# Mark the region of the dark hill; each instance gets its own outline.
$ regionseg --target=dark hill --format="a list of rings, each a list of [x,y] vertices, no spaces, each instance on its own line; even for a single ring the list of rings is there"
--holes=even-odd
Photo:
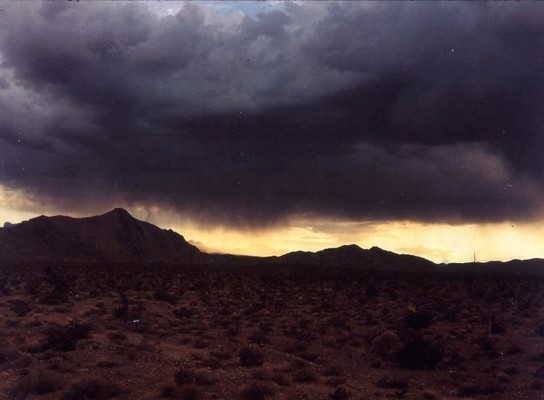
[[[102,215],[85,218],[75,218],[63,216],[46,217],[42,216],[17,224],[0,228],[0,260],[9,261],[90,261],[129,262],[185,263],[195,261],[201,257],[200,251],[194,246],[188,243],[183,237],[174,231],[161,229],[149,223],[135,219],[126,210],[118,208]]]
[[[431,271],[436,269],[436,265],[432,262],[423,258],[410,255],[402,255],[383,250],[377,247],[373,247],[370,249],[363,249],[356,245],[352,244],[335,248],[331,248],[316,252],[305,252],[299,251],[285,254],[277,259],[283,263],[306,265],[318,265],[329,267],[371,269],[390,271],[411,271],[416,272]]]

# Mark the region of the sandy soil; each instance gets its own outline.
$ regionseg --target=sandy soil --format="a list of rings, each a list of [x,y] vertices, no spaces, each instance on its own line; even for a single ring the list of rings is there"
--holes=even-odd
[[[544,281],[487,277],[387,274],[347,271],[327,272],[303,271],[295,273],[287,270],[253,273],[247,269],[97,266],[91,267],[3,266],[0,272],[0,399],[214,399],[451,399],[466,398],[489,399],[544,399]]]

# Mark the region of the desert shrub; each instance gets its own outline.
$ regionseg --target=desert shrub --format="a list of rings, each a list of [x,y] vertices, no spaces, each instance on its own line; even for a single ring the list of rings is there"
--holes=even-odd
[[[540,320],[537,324],[535,328],[535,333],[540,336],[544,336],[544,320]]]
[[[185,367],[181,367],[183,368],[178,369],[174,375],[174,379],[177,384],[190,384],[194,382],[194,371]]]
[[[40,396],[58,391],[62,386],[59,379],[56,376],[48,374],[40,374],[36,375],[24,376],[9,392],[9,399],[20,400],[26,399],[28,395],[33,394]]]
[[[425,400],[436,400],[440,399],[440,396],[436,393],[434,391],[428,390],[424,390],[422,393],[422,398]]]
[[[259,369],[252,373],[252,378],[257,380],[264,381],[271,381],[272,379],[271,371],[270,373],[268,370]]]
[[[173,294],[169,294],[168,292],[168,288],[160,288],[154,291],[154,299],[160,301],[166,302],[172,305],[176,305],[179,300],[179,297]]]
[[[451,305],[449,306],[443,310],[443,315],[445,320],[449,322],[457,322],[458,320],[458,316],[460,312],[460,309],[458,305]]]
[[[231,337],[235,337],[238,336],[240,330],[239,326],[232,324],[227,328],[226,332],[227,336]]]
[[[346,318],[334,317],[329,320],[330,326],[337,329],[343,329],[341,330],[351,331],[351,328],[349,324],[349,320]]]
[[[267,385],[260,383],[256,383],[258,384],[253,384],[243,389],[240,394],[240,398],[244,400],[263,400],[267,397],[272,396],[276,393],[273,388]]]
[[[344,373],[341,367],[336,365],[332,365],[324,369],[323,374],[325,376],[343,376]]]
[[[376,386],[381,388],[402,389],[407,389],[409,385],[409,378],[402,376],[396,376],[384,375],[376,382]]]
[[[232,358],[232,354],[228,351],[224,350],[226,351],[211,351],[209,354],[210,357],[214,357],[219,359],[222,360],[228,360]]]
[[[293,381],[299,383],[312,383],[317,381],[318,379],[317,374],[312,370],[308,368],[304,368],[304,369],[299,370],[295,373],[293,377]]]
[[[433,369],[441,361],[443,354],[443,347],[439,344],[426,339],[419,335],[413,335],[402,347],[398,353],[398,359],[401,367],[411,369]]]
[[[176,387],[175,387],[171,385],[165,385],[167,386],[163,386],[160,393],[160,397],[163,398],[172,398],[176,397]]]
[[[119,367],[121,364],[121,362],[117,360],[101,360],[97,362],[96,365],[99,368],[110,368]]]
[[[513,355],[522,354],[524,351],[522,347],[520,345],[516,344],[512,344],[506,349],[505,354],[509,355]]]
[[[517,367],[512,365],[513,366],[507,366],[509,367],[505,368],[505,373],[509,375],[516,375],[519,371]]]
[[[0,294],[6,296],[8,296],[12,294],[12,291],[9,285],[9,283],[8,279],[4,276],[3,276],[1,277],[0,278]]]
[[[124,292],[118,289],[118,293],[121,301],[121,306],[117,307],[112,310],[112,315],[116,318],[123,320],[125,320],[128,318],[129,304],[128,298]]]
[[[212,343],[208,340],[203,339],[205,338],[200,338],[196,339],[193,345],[193,347],[199,349],[203,349],[209,347],[211,344]]]
[[[200,389],[197,387],[193,385],[188,385],[178,389],[178,395],[180,399],[185,400],[197,400],[203,398],[204,398]]]
[[[248,338],[251,342],[257,344],[262,345],[270,343],[270,341],[262,331],[257,331],[248,337]]]
[[[388,359],[398,352],[402,347],[402,343],[400,338],[395,332],[388,330],[379,335],[372,340],[372,345],[371,347],[374,352],[383,358]]]
[[[350,397],[350,393],[348,389],[346,387],[342,386],[338,386],[334,391],[335,392],[331,393],[329,397],[333,400],[345,400],[349,398]]]
[[[261,321],[259,324],[259,329],[264,333],[269,333],[273,330],[272,325],[272,323],[268,321]]]
[[[292,369],[295,370],[306,368],[307,368],[307,364],[304,360],[300,359],[293,359],[290,364]]]
[[[374,284],[369,284],[366,288],[365,294],[367,295],[365,296],[375,297],[379,296],[379,291]]]
[[[457,396],[462,397],[469,397],[483,395],[491,395],[502,392],[504,390],[495,382],[487,382],[489,383],[480,384],[476,383],[472,384],[465,384],[461,386],[457,392]]]
[[[127,340],[127,336],[126,333],[120,331],[116,331],[108,334],[108,338],[112,341],[122,341]]]
[[[290,385],[290,381],[287,376],[278,371],[273,374],[271,380],[275,383],[280,386],[288,386]]]
[[[263,365],[264,361],[264,357],[262,353],[254,349],[248,347],[244,347],[239,353],[239,361],[242,366],[247,367],[255,367]]]
[[[283,332],[286,336],[291,337],[299,341],[310,342],[316,338],[311,332],[309,324],[304,322],[304,320],[298,322],[298,324],[283,328]]]
[[[433,319],[432,313],[428,311],[419,310],[415,311],[409,311],[405,318],[405,324],[409,329],[420,330],[430,325]]]
[[[488,335],[484,335],[482,336],[477,338],[473,340],[473,343],[477,344],[479,348],[483,351],[490,352],[494,350],[495,348],[496,342],[494,338]]]
[[[178,369],[174,375],[174,379],[177,384],[194,384],[202,386],[212,385],[214,383],[212,379],[206,375],[200,372],[194,370],[187,367],[182,367]]]
[[[92,328],[92,324],[76,322],[67,326],[51,326],[46,331],[46,336],[39,349],[41,351],[45,351],[49,349],[64,351],[72,351],[76,349],[77,342],[82,339],[88,338]]]
[[[541,380],[537,379],[535,380],[534,380],[531,386],[532,389],[535,390],[540,391],[544,390],[544,382]]]
[[[111,399],[126,392],[119,386],[109,383],[101,382],[95,379],[90,379],[88,380],[82,381],[72,386],[68,392],[61,397],[61,400],[80,400],[93,399],[102,400]]]
[[[316,363],[315,362],[318,360],[318,355],[315,353],[313,352],[305,351],[297,354],[299,357],[305,360]]]
[[[201,365],[204,367],[216,370],[216,369],[220,369],[223,367],[220,360],[218,358],[214,357],[209,357],[203,360],[202,359]]]
[[[18,317],[22,317],[26,315],[30,310],[30,305],[29,303],[19,299],[13,299],[15,300],[10,300],[8,301],[10,310]]]
[[[20,358],[20,354],[18,350],[17,349],[5,346],[0,346],[0,365],[6,363],[16,360]]]
[[[503,322],[499,321],[491,321],[490,326],[490,333],[493,334],[502,334],[506,332],[506,326]]]
[[[181,319],[186,318],[190,318],[194,316],[194,314],[195,314],[193,309],[183,306],[173,310],[174,315],[179,318]]]
[[[544,352],[540,352],[536,354],[535,354],[530,357],[530,361],[536,362],[539,363],[544,363]]]
[[[52,289],[39,298],[40,304],[49,305],[60,305],[64,304],[68,301],[69,295],[69,291],[70,287],[66,277],[59,272],[48,271],[47,273],[46,280],[49,284]]]
[[[5,322],[6,327],[19,327],[20,325],[20,320],[10,319],[6,319]]]

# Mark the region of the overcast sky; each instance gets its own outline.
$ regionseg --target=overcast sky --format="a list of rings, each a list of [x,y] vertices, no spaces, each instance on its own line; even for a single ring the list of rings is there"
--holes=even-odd
[[[174,214],[188,216],[204,226],[218,225],[235,228],[259,228],[277,226],[294,217],[339,219],[345,221],[417,221],[423,223],[486,223],[542,219],[544,204],[544,5],[540,2],[272,2],[184,3],[116,2],[22,2],[0,4],[0,185],[32,199],[33,204],[67,211],[108,209],[120,204],[167,209]]]

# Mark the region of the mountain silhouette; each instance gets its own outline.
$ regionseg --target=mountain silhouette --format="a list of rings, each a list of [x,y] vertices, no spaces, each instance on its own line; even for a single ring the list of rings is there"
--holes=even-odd
[[[326,249],[316,252],[307,252],[299,251],[288,253],[280,257],[279,260],[284,263],[304,265],[320,265],[326,267],[359,268],[385,270],[389,270],[429,271],[436,269],[436,265],[432,262],[426,259],[419,257],[410,255],[398,254],[375,247],[368,249],[364,249],[354,244],[333,248]]]
[[[544,259],[514,260],[507,262],[436,264],[426,259],[412,255],[398,254],[375,247],[364,249],[354,244],[321,250],[316,252],[296,251],[280,256],[263,257],[226,254],[207,254],[185,240],[183,236],[171,230],[163,229],[135,218],[122,208],[116,208],[102,215],[83,218],[76,218],[65,216],[41,216],[16,224],[5,223],[0,230],[0,262],[83,262],[205,264],[260,267],[264,266],[311,267],[355,269],[385,271],[459,273],[470,275],[483,273],[490,274],[525,275],[544,276]]]
[[[55,216],[51,217],[41,216],[18,224],[8,225],[0,229],[0,260],[9,261],[86,261],[176,263],[191,263],[197,261],[201,255],[200,251],[194,246],[190,244],[179,234],[171,230],[165,230],[146,222],[135,219],[125,209],[117,208],[102,215],[84,218],[75,218],[64,216]]]

